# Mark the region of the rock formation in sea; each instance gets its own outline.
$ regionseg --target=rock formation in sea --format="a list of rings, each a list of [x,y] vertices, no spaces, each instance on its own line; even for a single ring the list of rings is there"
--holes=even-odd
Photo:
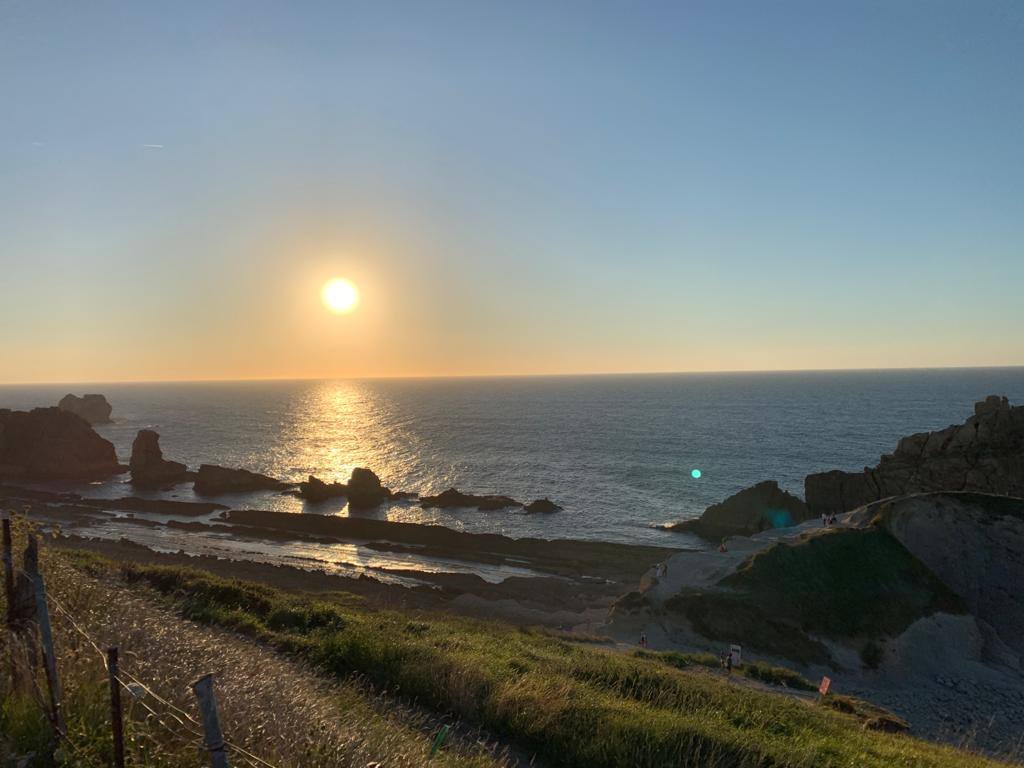
[[[347,495],[349,506],[354,509],[369,508],[377,506],[391,498],[392,492],[387,488],[383,486],[378,476],[370,469],[358,467],[353,469],[351,476],[347,485],[348,489]]]
[[[749,535],[768,529],[792,526],[809,518],[810,514],[807,507],[801,499],[779,488],[777,481],[767,480],[734,494],[722,502],[708,507],[700,518],[681,522],[668,526],[672,530],[694,533],[706,539],[713,540],[736,535]]]
[[[345,497],[348,493],[348,485],[338,482],[328,483],[310,474],[308,480],[300,483],[296,495],[308,501],[319,502],[338,497]]]
[[[327,483],[312,475],[304,482],[300,483],[296,495],[308,501],[317,502],[338,497],[347,497],[350,508],[357,509],[364,509],[378,506],[384,502],[393,499],[415,497],[414,493],[394,492],[382,485],[378,476],[370,469],[357,467],[352,472],[347,484],[337,482]]]
[[[98,435],[82,417],[56,407],[34,409],[28,412],[0,409],[0,477],[39,480],[88,480],[99,479],[124,472],[124,466],[118,463],[113,444]]]
[[[159,434],[152,430],[144,429],[139,431],[133,443],[129,465],[132,484],[141,487],[156,488],[174,485],[187,479],[189,474],[185,464],[164,459],[159,444]]]
[[[81,397],[69,393],[60,400],[58,406],[62,410],[67,411],[80,416],[92,425],[111,423],[112,407],[103,394],[86,394]]]
[[[893,453],[882,456],[879,464],[856,474],[837,470],[809,475],[805,481],[805,497],[812,514],[847,511],[880,499],[906,494],[937,491],[974,491],[1024,497],[1024,406],[1011,407],[1006,397],[992,395],[975,405],[975,413],[961,425],[953,425],[939,431],[920,433],[902,438]]]
[[[199,468],[194,485],[195,491],[201,495],[214,495],[230,493],[248,492],[262,490],[285,490],[290,485],[269,476],[242,469],[227,468],[216,465],[203,464]]]
[[[551,513],[561,511],[563,508],[546,497],[542,499],[537,499],[525,505],[525,511],[529,513]]]
[[[420,503],[425,508],[435,507],[440,508],[475,508],[482,511],[490,511],[513,507],[522,507],[523,504],[507,496],[499,495],[477,495],[464,493],[454,488],[450,488],[437,495],[431,496],[421,496]]]

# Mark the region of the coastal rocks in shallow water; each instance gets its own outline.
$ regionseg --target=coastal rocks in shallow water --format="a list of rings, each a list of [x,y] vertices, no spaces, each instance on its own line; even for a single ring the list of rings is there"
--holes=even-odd
[[[767,529],[792,526],[811,517],[807,507],[799,498],[780,489],[776,481],[769,479],[737,493],[722,502],[708,507],[700,518],[677,523],[669,526],[670,530],[690,532],[711,540],[737,535],[748,536]]]
[[[525,511],[529,513],[551,513],[561,511],[561,507],[545,497],[545,498],[535,500],[525,506]]]
[[[901,439],[893,453],[882,456],[878,465],[858,473],[833,471],[809,475],[805,480],[805,495],[808,506],[814,514],[848,511],[883,498],[915,493],[943,491],[974,491],[1024,497],[1024,406],[1011,407],[1007,398],[993,395],[976,404],[975,413],[961,425],[953,425],[937,432],[915,434]]]
[[[477,495],[463,493],[454,488],[450,488],[437,495],[433,496],[422,496],[420,502],[424,508],[436,507],[441,508],[475,508],[482,511],[490,511],[512,507],[523,507],[522,503],[507,496],[497,495]]]
[[[382,486],[380,479],[371,469],[358,467],[353,470],[347,486],[349,490],[347,494],[349,506],[356,509],[375,507],[392,497],[392,492],[387,488]]]
[[[298,490],[296,495],[308,501],[315,502],[325,501],[332,498],[348,496],[348,486],[344,484],[336,482],[329,484],[312,475],[311,474],[306,482],[300,482]]]
[[[327,483],[312,475],[306,481],[299,484],[297,495],[308,501],[317,502],[339,497],[347,497],[350,508],[361,509],[375,507],[388,500],[409,498],[416,495],[402,492],[394,492],[383,486],[378,476],[370,469],[357,467],[353,471],[347,484],[335,482]]]
[[[195,480],[194,487],[196,492],[202,495],[216,495],[226,493],[248,492],[262,490],[285,490],[289,485],[274,478],[261,474],[242,469],[227,468],[214,465],[204,464],[199,467]]]
[[[133,443],[129,465],[132,484],[141,487],[155,488],[172,485],[186,480],[188,475],[186,465],[182,463],[164,459],[159,444],[159,434],[152,430],[144,429],[139,431]]]
[[[24,478],[38,480],[86,480],[99,479],[123,472],[125,468],[118,463],[113,444],[98,435],[82,417],[56,407],[34,409],[28,412],[0,409],[0,477]]]
[[[62,410],[67,411],[82,417],[91,425],[111,423],[112,407],[103,394],[86,394],[81,397],[69,393],[60,400],[58,406]]]

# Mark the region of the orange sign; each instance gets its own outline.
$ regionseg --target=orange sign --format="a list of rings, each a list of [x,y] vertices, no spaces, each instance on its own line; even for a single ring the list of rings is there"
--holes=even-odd
[[[827,676],[823,676],[821,683],[820,683],[818,691],[821,696],[825,696],[828,692],[831,684],[831,679]]]

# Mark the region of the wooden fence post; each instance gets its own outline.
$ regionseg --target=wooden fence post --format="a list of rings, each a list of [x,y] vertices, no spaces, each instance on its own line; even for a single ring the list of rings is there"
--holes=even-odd
[[[44,664],[49,690],[53,725],[58,739],[64,735],[65,727],[61,705],[61,687],[56,662],[56,658],[44,579],[38,567],[38,547],[35,536],[30,536],[25,561],[27,574],[31,577],[35,588],[36,616],[44,657]]]
[[[5,515],[2,521],[2,556],[4,573],[6,608],[6,625],[11,628],[14,622],[14,571],[13,567],[11,519]]]
[[[226,752],[226,747],[220,725],[217,704],[213,688],[213,674],[206,674],[191,685],[198,700],[201,717],[205,735],[205,746],[209,754],[212,768],[230,768]]]
[[[119,676],[118,647],[112,647],[107,649],[107,662],[110,691],[111,717],[113,744],[113,762],[114,768],[124,768],[125,766],[121,695]]]

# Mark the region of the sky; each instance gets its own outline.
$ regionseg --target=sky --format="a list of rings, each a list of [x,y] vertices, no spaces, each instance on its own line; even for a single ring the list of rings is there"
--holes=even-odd
[[[274,2],[0,2],[0,382],[41,382],[1024,365],[1024,6],[1018,2],[730,2]],[[350,315],[329,314],[320,302],[320,287],[333,276],[354,281],[362,300]]]

